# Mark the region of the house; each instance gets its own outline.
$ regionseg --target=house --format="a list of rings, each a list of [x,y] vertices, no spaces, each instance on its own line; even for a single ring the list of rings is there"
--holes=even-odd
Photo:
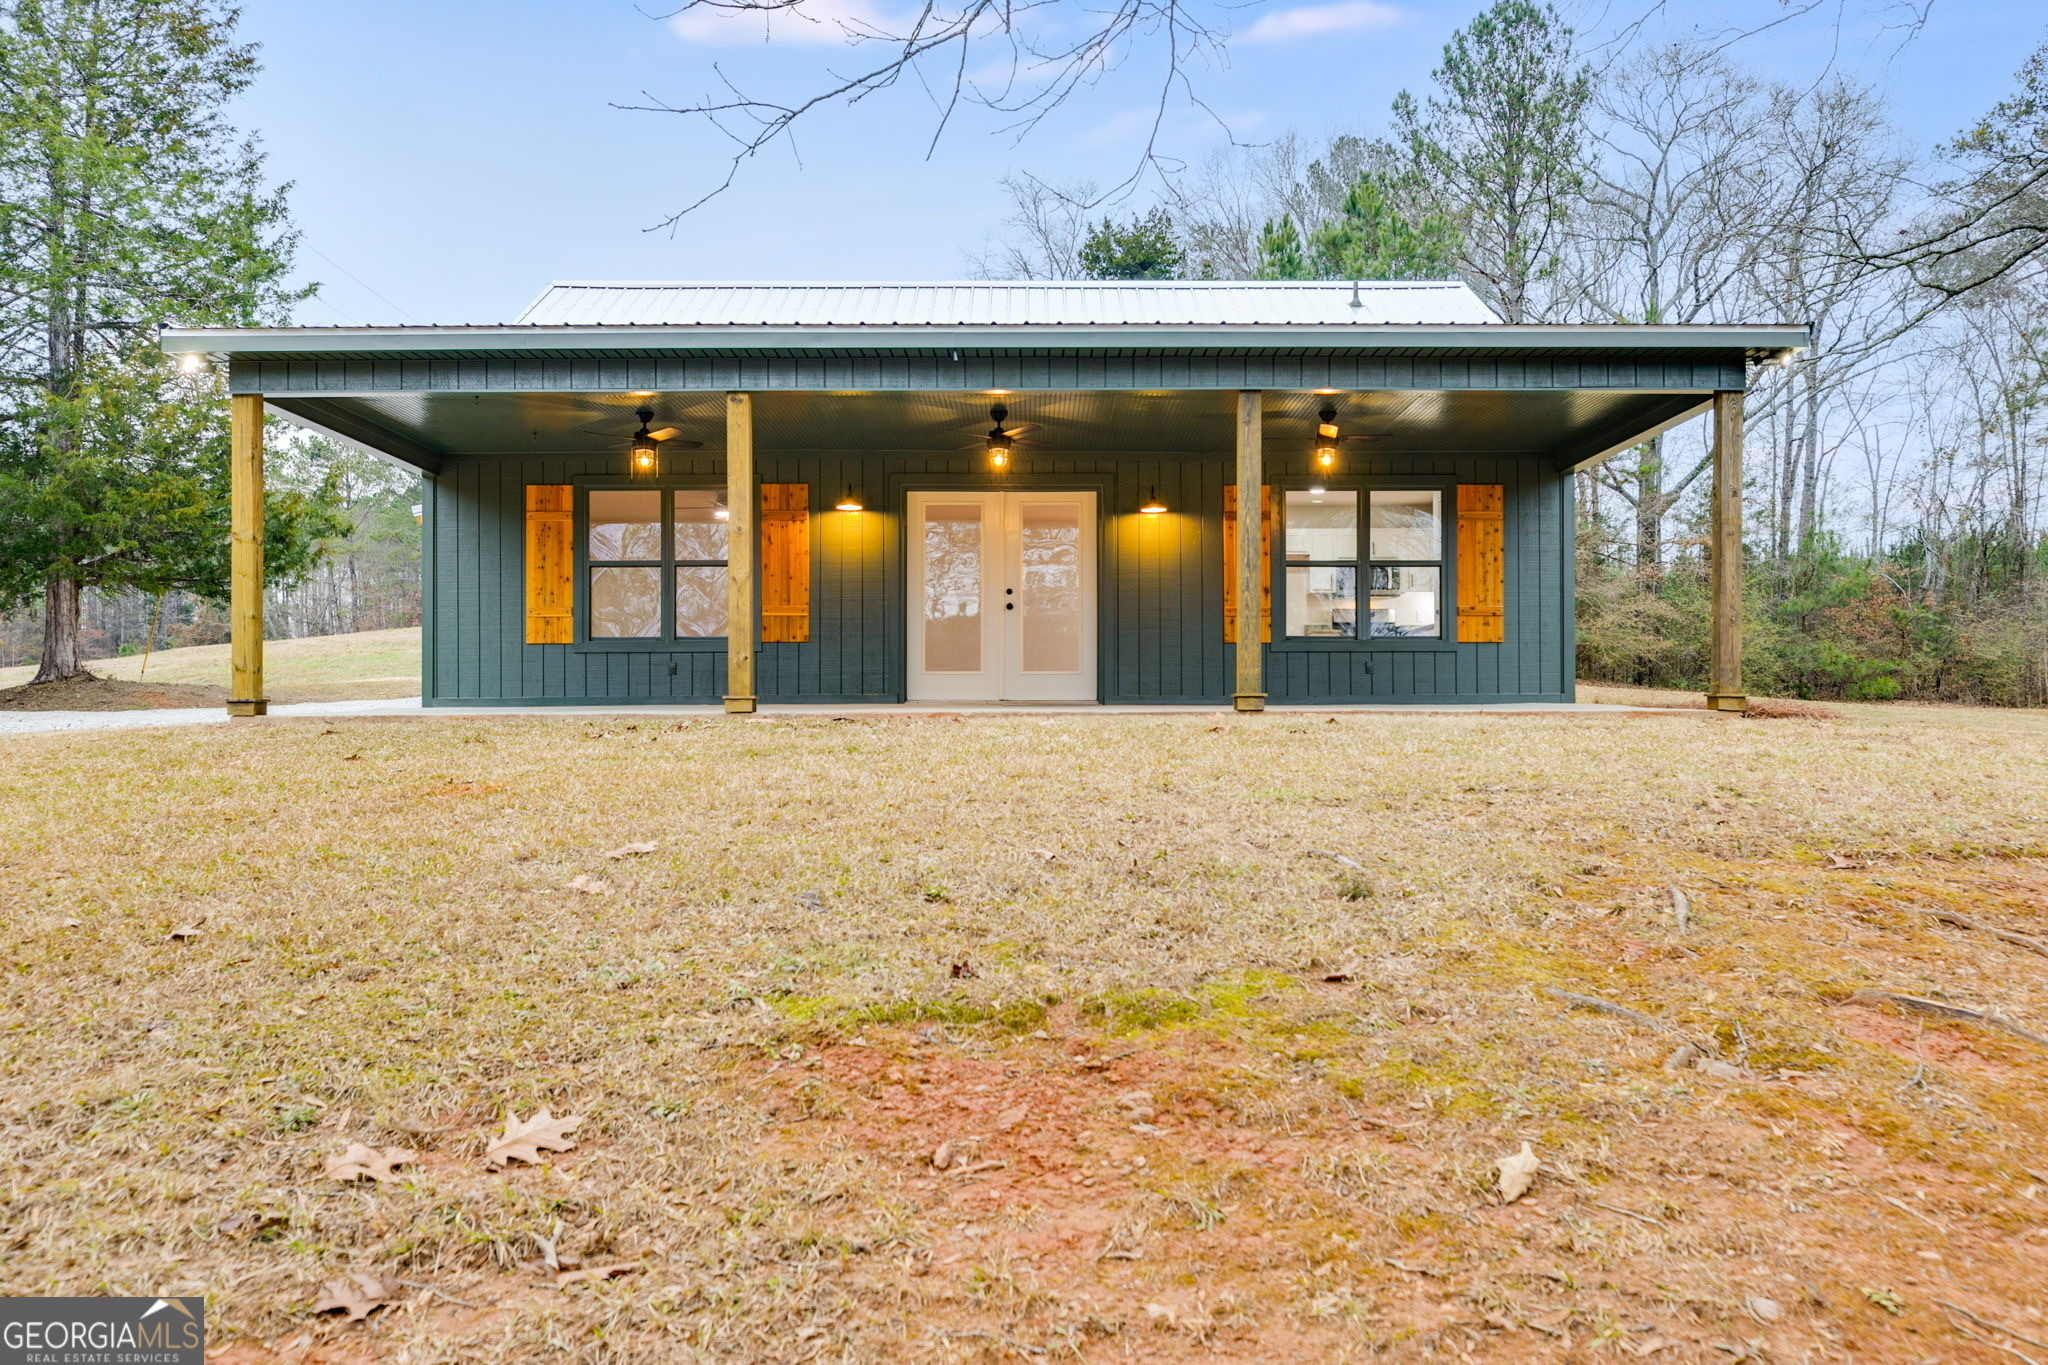
[[[225,367],[232,403],[235,489],[232,713],[262,714],[261,432],[266,412],[370,450],[426,476],[423,698],[428,706],[678,704],[961,702],[1279,704],[1568,702],[1574,689],[1574,473],[1702,412],[1714,420],[1714,707],[1739,708],[1741,401],[1748,371],[1809,344],[1802,326],[1505,325],[1458,282],[1023,282],[911,284],[556,283],[511,325],[170,330],[166,349]]]

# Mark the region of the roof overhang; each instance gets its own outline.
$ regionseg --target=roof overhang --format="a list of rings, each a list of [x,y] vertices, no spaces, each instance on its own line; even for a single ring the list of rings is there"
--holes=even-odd
[[[432,355],[459,358],[542,353],[623,354],[930,350],[1021,351],[1146,351],[1168,354],[1263,351],[1390,353],[1610,351],[1614,352],[1733,351],[1754,362],[1810,346],[1810,329],[1798,324],[1719,325],[1491,324],[1429,324],[1132,326],[1099,324],[729,326],[725,325],[603,326],[506,325],[427,327],[246,328],[168,328],[160,340],[172,354],[198,353],[228,359],[251,357]]]

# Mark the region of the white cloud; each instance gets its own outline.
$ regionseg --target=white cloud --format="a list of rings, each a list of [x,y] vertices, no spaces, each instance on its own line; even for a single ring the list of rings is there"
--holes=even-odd
[[[1267,13],[1235,39],[1242,42],[1275,43],[1341,32],[1389,27],[1403,22],[1407,16],[1402,9],[1378,0],[1336,0],[1332,3],[1304,6]]]
[[[753,10],[700,6],[681,11],[670,20],[673,31],[687,42],[726,46],[770,42],[786,44],[846,45],[854,35],[895,31],[896,19],[871,0],[803,0],[786,8]]]

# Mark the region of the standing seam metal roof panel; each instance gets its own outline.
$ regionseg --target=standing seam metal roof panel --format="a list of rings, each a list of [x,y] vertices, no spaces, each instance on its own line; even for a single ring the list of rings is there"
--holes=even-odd
[[[1266,326],[1378,326],[1390,324],[1497,324],[1500,320],[1463,282],[1188,282],[776,283],[606,282],[555,282],[515,321],[527,325],[718,326]]]

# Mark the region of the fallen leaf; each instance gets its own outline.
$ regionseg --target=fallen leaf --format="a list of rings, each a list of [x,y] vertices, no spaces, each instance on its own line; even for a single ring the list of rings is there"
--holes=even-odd
[[[979,1156],[979,1142],[973,1138],[963,1139],[950,1139],[941,1143],[932,1155],[931,1163],[934,1168],[941,1171],[966,1167]]]
[[[1861,1290],[1864,1297],[1876,1306],[1891,1315],[1896,1316],[1903,1312],[1904,1299],[1893,1291],[1866,1287]]]
[[[1866,862],[1849,858],[1839,853],[1831,852],[1827,855],[1829,870],[1851,870],[1863,868],[1867,866]]]
[[[514,1161],[537,1165],[541,1160],[540,1149],[560,1152],[572,1149],[578,1144],[567,1135],[582,1124],[583,1117],[572,1115],[555,1118],[547,1107],[542,1107],[531,1120],[520,1121],[514,1111],[507,1111],[504,1132],[491,1142],[484,1155],[484,1164],[487,1170],[499,1170]]]
[[[1495,1162],[1498,1172],[1498,1188],[1503,1204],[1513,1203],[1527,1193],[1541,1164],[1529,1143],[1525,1141],[1517,1153],[1499,1159]]]
[[[978,972],[970,960],[964,959],[951,964],[950,974],[953,979],[969,979],[978,977]]]
[[[1149,1318],[1156,1322],[1163,1322],[1170,1325],[1177,1319],[1177,1312],[1169,1306],[1156,1303],[1146,1303],[1143,1308]]]
[[[1027,1105],[1020,1104],[1004,1111],[995,1119],[994,1130],[1006,1132],[1015,1128],[1028,1117],[1029,1110]]]
[[[1777,1322],[1782,1317],[1782,1309],[1776,1301],[1762,1296],[1748,1296],[1744,1302],[1748,1310],[1758,1321],[1769,1323]]]
[[[584,894],[596,896],[610,896],[614,889],[604,880],[584,875],[578,875],[568,885],[568,889]]]
[[[413,1151],[395,1147],[381,1151],[362,1142],[351,1142],[345,1153],[327,1158],[323,1173],[326,1178],[349,1181],[367,1178],[379,1182],[395,1180],[394,1166],[415,1163],[418,1154]]]
[[[555,1282],[556,1286],[566,1286],[578,1283],[600,1283],[616,1277],[641,1271],[645,1267],[639,1263],[612,1263],[556,1273]]]
[[[363,1320],[378,1309],[389,1306],[399,1286],[394,1282],[366,1274],[355,1274],[326,1283],[323,1297],[312,1306],[313,1313],[342,1312],[346,1321],[353,1322]]]
[[[62,922],[64,928],[74,928],[81,927],[82,921],[76,918],[67,918]]]
[[[1342,983],[1352,981],[1361,970],[1359,963],[1354,958],[1339,966],[1330,969],[1322,974],[1321,980],[1327,983]]]
[[[608,859],[617,860],[654,853],[658,846],[655,842],[629,843],[616,849],[604,852],[602,856]]]
[[[203,915],[188,923],[174,928],[166,935],[167,940],[176,941],[198,937],[207,918]]]

